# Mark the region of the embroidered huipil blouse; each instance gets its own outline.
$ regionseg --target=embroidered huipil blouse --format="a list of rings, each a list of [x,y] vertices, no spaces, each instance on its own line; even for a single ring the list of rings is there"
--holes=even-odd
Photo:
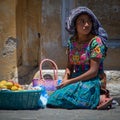
[[[103,62],[106,55],[106,47],[103,43],[100,37],[95,36],[90,42],[86,44],[87,43],[83,44],[83,45],[81,49],[77,49],[76,44],[77,46],[77,43],[75,39],[73,38],[69,39],[68,43],[68,47],[69,53],[68,52],[69,58],[69,60],[72,65],[74,65],[74,68],[75,72],[78,72],[80,69],[82,72],[83,73],[89,69],[90,67],[90,59],[95,58],[101,59],[100,60],[99,72],[97,73],[102,73],[103,71]]]

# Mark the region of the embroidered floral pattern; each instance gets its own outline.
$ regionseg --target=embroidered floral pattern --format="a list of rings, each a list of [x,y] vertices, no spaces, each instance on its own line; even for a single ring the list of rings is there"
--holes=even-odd
[[[102,60],[105,58],[105,54],[106,50],[105,52],[105,46],[104,45],[99,37],[95,37],[95,40],[94,38],[90,46],[87,47],[90,47],[91,51],[90,58],[98,58]]]
[[[99,58],[101,60],[101,64],[102,63],[105,57],[105,51],[106,53],[105,48],[105,47],[100,38],[98,37],[94,37],[91,42],[92,43],[86,44],[84,44],[81,50],[80,50],[76,48],[76,44],[77,44],[75,39],[70,39],[68,43],[69,53],[69,55],[70,63],[79,66],[77,65],[82,65],[82,68],[86,68],[86,65],[89,70],[88,66],[89,62],[89,60],[92,58]],[[101,67],[104,65],[100,64],[100,69],[104,69]]]

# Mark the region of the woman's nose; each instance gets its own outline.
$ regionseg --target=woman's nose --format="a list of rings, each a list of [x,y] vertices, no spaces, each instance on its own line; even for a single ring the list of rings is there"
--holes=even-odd
[[[85,25],[85,26],[89,26],[89,24],[86,20]]]

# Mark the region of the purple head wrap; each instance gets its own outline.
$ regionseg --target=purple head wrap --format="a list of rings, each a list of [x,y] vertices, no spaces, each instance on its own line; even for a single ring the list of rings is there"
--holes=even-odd
[[[76,19],[79,15],[83,13],[87,13],[91,18],[93,22],[92,33],[99,36],[102,40],[104,43],[105,43],[108,38],[108,36],[106,32],[97,18],[94,14],[89,8],[85,7],[78,7],[72,10],[71,11],[69,16],[66,21],[66,29],[69,33],[74,35],[76,31],[75,28],[75,23]]]

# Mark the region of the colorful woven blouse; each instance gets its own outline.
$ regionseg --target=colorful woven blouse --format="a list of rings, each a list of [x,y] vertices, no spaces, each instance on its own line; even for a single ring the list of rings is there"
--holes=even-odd
[[[74,65],[75,71],[76,72],[78,71],[79,67],[82,67],[82,71],[84,72],[88,70],[90,66],[90,59],[94,58],[98,58],[100,59],[100,63],[99,70],[100,73],[103,72],[103,62],[106,55],[106,47],[103,43],[100,37],[95,36],[90,42],[91,43],[85,44],[83,44],[82,48],[79,50],[76,46],[77,44],[76,40],[72,37],[70,38],[68,42],[69,58],[71,64]]]

